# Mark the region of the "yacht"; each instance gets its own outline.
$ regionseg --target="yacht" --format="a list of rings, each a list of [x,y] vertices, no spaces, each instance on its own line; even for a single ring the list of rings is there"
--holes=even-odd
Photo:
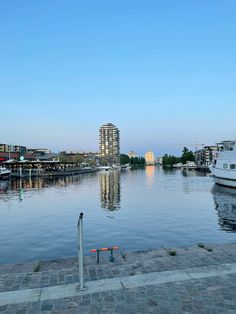
[[[236,188],[236,141],[234,140],[230,140],[228,141],[224,141],[218,144],[217,143],[218,149],[218,150],[216,154],[216,158],[214,159],[213,164],[209,167],[213,178],[216,184],[222,185],[224,186]]]
[[[8,170],[8,169],[4,167],[0,167],[0,179],[4,178],[8,178],[11,173],[11,170]]]

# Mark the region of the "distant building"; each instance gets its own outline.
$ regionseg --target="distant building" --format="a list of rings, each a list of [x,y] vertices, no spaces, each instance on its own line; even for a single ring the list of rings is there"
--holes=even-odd
[[[162,165],[163,163],[163,157],[157,157],[156,162],[157,164]]]
[[[39,161],[59,161],[59,155],[55,153],[45,153],[45,154],[37,156],[36,159]]]
[[[99,129],[99,143],[100,157],[105,159],[109,165],[119,165],[120,163],[120,132],[118,128],[114,125],[110,123],[108,123],[104,125]]]
[[[25,146],[16,145],[4,144],[0,144],[0,162],[3,162],[8,160],[13,159],[19,160],[21,156],[23,156],[28,159],[33,160],[34,158],[31,154],[27,154],[26,152],[27,150]]]
[[[195,152],[195,160],[197,165],[200,166],[209,166],[213,161],[216,156],[216,153],[218,149],[217,146],[204,146],[204,148]]]
[[[0,144],[0,152],[11,153],[11,152],[13,153],[17,152],[18,153],[22,153],[22,154],[26,152],[26,147],[24,146],[15,145],[5,144]]]
[[[147,165],[151,165],[155,164],[155,157],[153,152],[151,151],[147,151],[149,152],[146,152],[145,156],[145,160]]]
[[[132,151],[131,150],[128,154],[129,158],[134,158],[138,157],[136,152]]]
[[[28,148],[27,151],[36,155],[40,155],[49,154],[52,152],[48,149],[46,148]]]

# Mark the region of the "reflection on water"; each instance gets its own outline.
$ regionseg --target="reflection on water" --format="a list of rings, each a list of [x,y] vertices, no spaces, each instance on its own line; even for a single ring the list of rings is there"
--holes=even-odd
[[[92,174],[86,174],[82,176],[71,176],[59,177],[45,178],[39,177],[29,178],[10,180],[0,180],[0,201],[10,201],[12,197],[12,193],[18,192],[14,194],[17,195],[20,202],[24,200],[25,193],[29,192],[33,190],[38,190],[45,189],[51,187],[65,188],[71,185],[75,185],[81,182],[81,180],[85,179]]]
[[[182,169],[182,175],[185,177],[199,177],[204,176],[202,177],[209,176],[209,173],[204,171],[200,171],[187,169]]]
[[[6,192],[7,188],[8,190],[9,181],[7,180],[0,180],[0,193],[2,193]]]
[[[22,189],[26,190],[29,189],[39,189],[46,188],[52,186],[66,187],[66,186],[77,183],[80,181],[80,177],[76,176],[68,176],[66,177],[62,177],[58,178],[54,177],[50,178],[39,178],[41,177],[31,179],[27,178],[25,179],[13,180],[9,181],[9,188],[12,190],[16,191]]]
[[[150,166],[152,165],[148,166],[145,168],[146,174],[146,179],[147,185],[150,189],[153,185],[154,181],[155,171],[156,167],[154,166]]]
[[[235,241],[236,221],[236,189],[226,193],[224,189],[215,187],[212,192],[213,182],[208,174],[189,171],[183,175],[182,170],[163,169],[162,167],[148,167],[144,169],[139,169],[132,171],[106,171],[90,174],[58,178],[38,178],[4,181],[0,181],[0,263],[7,263],[73,256],[77,254],[76,230],[79,213],[84,210],[85,254],[89,254],[90,249],[117,245],[125,251],[134,250],[143,250],[152,248],[184,246],[195,245],[200,242],[223,243],[229,241]]]
[[[215,185],[212,190],[213,197],[216,208],[217,213],[219,218],[218,222],[220,227],[220,229],[224,230],[228,232],[236,232],[236,189],[224,187],[223,186]]]
[[[99,173],[100,187],[100,196],[101,208],[108,209],[106,210],[112,211],[116,210],[121,207],[120,206],[120,173],[117,169],[112,171],[103,171]]]

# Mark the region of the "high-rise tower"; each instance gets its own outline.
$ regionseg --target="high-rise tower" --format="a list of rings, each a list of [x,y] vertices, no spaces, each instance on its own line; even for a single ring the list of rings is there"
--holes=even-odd
[[[100,156],[106,160],[107,161],[109,165],[119,165],[120,163],[120,133],[118,128],[111,123],[108,123],[104,125],[99,129],[99,140]]]

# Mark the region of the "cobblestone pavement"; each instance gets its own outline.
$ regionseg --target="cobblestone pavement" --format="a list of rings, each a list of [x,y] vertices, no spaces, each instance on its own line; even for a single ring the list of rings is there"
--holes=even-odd
[[[130,289],[122,289],[111,291],[107,291],[73,297],[47,300],[42,302],[11,304],[0,306],[0,313],[90,313],[94,314],[99,313],[236,313],[236,273],[228,275],[220,275],[204,278],[164,283],[152,286],[146,285]],[[104,253],[101,259],[101,263],[97,265],[95,256],[85,257],[85,281],[97,281],[103,279],[116,278],[177,270],[184,270],[190,268],[197,268],[236,262],[236,244],[226,244],[217,246],[206,246],[165,250],[165,249],[128,253],[116,253],[114,264],[110,262],[108,256]],[[13,291],[63,285],[78,282],[78,272],[76,259],[66,259],[62,260],[46,261],[13,265],[0,265],[0,292]]]

